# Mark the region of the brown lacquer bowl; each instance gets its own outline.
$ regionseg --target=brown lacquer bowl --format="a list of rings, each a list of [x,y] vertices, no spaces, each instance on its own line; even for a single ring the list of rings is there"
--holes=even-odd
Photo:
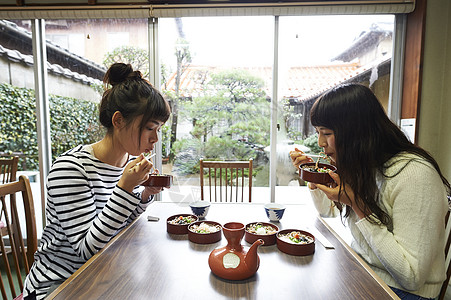
[[[326,185],[334,182],[332,178],[328,173],[328,169],[336,173],[337,168],[334,166],[329,164],[321,163],[318,164],[318,169],[316,169],[316,162],[310,162],[308,163],[304,163],[299,166],[299,170],[300,178],[308,182]]]
[[[209,244],[217,242],[221,240],[222,236],[222,227],[219,223],[212,221],[198,221],[188,226],[188,238],[191,242],[199,244]]]
[[[174,215],[168,218],[167,221],[167,232],[173,234],[188,234],[188,226],[198,221],[198,217],[194,215],[190,214],[177,214],[179,215]]]
[[[276,234],[277,240],[277,246],[279,250],[287,254],[298,256],[304,256],[313,254],[315,251],[315,237],[309,232],[296,229],[286,229],[280,231]],[[294,232],[299,233],[300,242],[297,243],[289,239],[287,235]]]
[[[262,239],[264,242],[263,246],[268,246],[276,244],[276,235],[279,230],[278,226],[270,223],[262,222],[254,222],[246,225],[245,230],[245,241],[252,244],[258,239]],[[269,226],[271,229],[267,230]]]
[[[150,174],[148,180],[141,184],[144,186],[163,187],[169,188],[172,184],[173,180],[173,176],[172,175],[158,174]]]

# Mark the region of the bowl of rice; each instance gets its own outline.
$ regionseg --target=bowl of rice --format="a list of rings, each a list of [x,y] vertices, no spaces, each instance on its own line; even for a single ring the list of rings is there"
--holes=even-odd
[[[278,226],[270,223],[262,222],[254,222],[246,225],[245,228],[245,241],[252,244],[258,239],[262,239],[264,242],[263,246],[268,246],[276,244],[276,234],[279,230]]]
[[[193,223],[198,221],[198,217],[194,215],[190,214],[177,214],[179,215],[174,215],[169,217],[167,220],[167,232],[173,234],[188,234],[188,226]]]
[[[217,242],[221,240],[222,234],[222,227],[219,223],[212,221],[198,221],[188,226],[188,238],[191,242],[199,244],[209,244]]]
[[[276,234],[277,242],[277,246],[279,250],[287,254],[298,256],[304,256],[313,254],[315,251],[315,237],[309,232],[297,229],[285,229],[280,231]]]

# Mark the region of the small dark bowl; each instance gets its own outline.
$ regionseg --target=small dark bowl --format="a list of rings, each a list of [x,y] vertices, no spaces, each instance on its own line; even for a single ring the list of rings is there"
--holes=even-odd
[[[169,188],[172,184],[173,180],[173,176],[172,175],[158,174],[150,174],[148,179],[140,185],[147,186],[160,187],[164,187]]]
[[[265,242],[262,246],[267,246],[274,245],[276,242],[276,235],[279,230],[278,226],[275,225],[270,223],[260,222],[253,222],[246,225],[245,236],[245,241],[251,244],[253,244],[256,240],[261,239]],[[272,234],[258,234],[252,233],[247,230],[250,225],[255,224],[255,223],[259,223],[265,226],[270,226],[275,229],[276,232]]]
[[[304,231],[296,229],[287,229],[279,231],[276,235],[277,239],[277,246],[279,250],[287,254],[298,256],[304,256],[313,254],[315,251],[315,237],[311,233]],[[306,244],[296,244],[287,242],[281,239],[279,235],[287,234],[293,231],[296,231],[313,238],[313,242]]]
[[[303,168],[306,167],[315,167],[316,163],[314,162],[310,162],[308,163],[304,163],[299,166],[300,171],[299,169],[300,178],[304,180],[305,181],[320,184],[326,185],[334,182],[331,176],[327,173],[312,172],[305,169]],[[334,166],[329,164],[319,163],[318,166],[320,168],[327,168],[333,171],[334,173],[338,169]]]
[[[198,217],[194,215],[190,214],[177,214],[179,215],[174,215],[168,218],[166,222],[167,224],[167,232],[173,234],[188,234],[188,226],[198,221]],[[176,218],[181,217],[179,216],[185,217],[190,216],[194,218],[194,220],[192,223],[188,224],[181,225],[177,224],[171,224],[170,221],[175,219]]]
[[[209,244],[217,242],[221,240],[222,236],[222,228],[221,224],[218,223],[213,221],[200,221],[193,223],[188,226],[188,238],[191,242],[199,244]],[[192,229],[193,225],[200,225],[201,223],[205,223],[209,225],[218,226],[221,228],[217,231],[212,233],[198,233],[193,231]]]

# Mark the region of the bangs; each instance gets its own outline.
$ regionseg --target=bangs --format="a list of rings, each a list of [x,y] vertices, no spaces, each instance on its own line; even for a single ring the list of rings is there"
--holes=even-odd
[[[316,100],[311,109],[310,113],[310,117],[312,126],[317,127],[321,126],[324,127],[332,129],[332,121],[331,123],[332,118],[331,111],[327,106],[326,95],[322,95]]]
[[[170,118],[171,110],[168,101],[166,101],[160,93],[154,89],[152,89],[153,96],[149,97],[145,97],[148,99],[143,116],[141,124],[141,127],[145,126],[149,121],[154,120],[159,121],[164,123]]]

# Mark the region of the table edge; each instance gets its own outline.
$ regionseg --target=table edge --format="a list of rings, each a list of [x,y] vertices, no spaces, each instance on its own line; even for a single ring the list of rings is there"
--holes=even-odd
[[[323,224],[340,242],[347,250],[359,263],[381,286],[392,298],[393,299],[400,299],[394,292],[371,268],[349,245],[343,240],[341,236],[337,234],[333,228],[319,215],[317,217]]]
[[[142,213],[139,217],[134,220],[109,241],[100,251],[95,254],[76,271],[59,286],[49,295],[44,299],[49,300],[50,300],[55,298],[59,293],[77,277],[88,267],[107,249],[121,236],[133,226],[143,215]]]

